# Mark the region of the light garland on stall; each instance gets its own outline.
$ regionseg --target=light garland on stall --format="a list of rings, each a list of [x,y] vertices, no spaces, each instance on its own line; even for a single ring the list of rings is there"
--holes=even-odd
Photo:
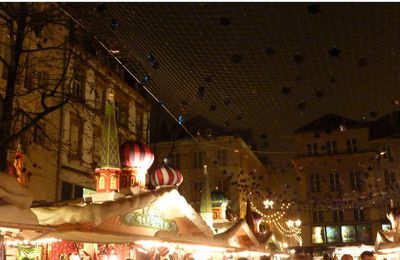
[[[293,236],[297,235],[301,233],[301,229],[299,228],[291,228],[287,229],[284,227],[282,225],[279,221],[274,221],[274,223],[278,230],[283,234],[287,236]]]
[[[295,240],[299,242],[300,246],[302,243],[301,233],[301,229],[300,227],[295,225],[291,226],[288,226],[288,229],[283,226],[279,221],[285,216],[286,212],[290,207],[292,203],[282,203],[280,210],[272,214],[266,214],[262,212],[255,206],[253,202],[250,202],[251,204],[252,209],[259,214],[260,214],[264,223],[273,224],[275,225],[277,229],[283,236],[288,237],[294,238]]]
[[[296,239],[300,245],[302,245],[301,230],[301,228],[293,226],[294,227],[289,227],[288,226],[289,230],[282,226],[282,224],[278,221],[274,221],[274,224],[279,232],[286,237],[290,237]]]
[[[3,243],[9,246],[28,245],[40,245],[52,243],[57,242],[63,241],[61,239],[51,238],[43,238],[45,239],[31,240],[8,240],[4,242]]]
[[[261,215],[263,220],[262,221],[269,224],[279,220],[285,216],[287,208],[288,209],[289,209],[291,204],[289,202],[288,204],[282,203],[280,210],[272,214],[265,214],[258,209],[254,204],[253,202],[250,202],[252,209],[256,212]]]

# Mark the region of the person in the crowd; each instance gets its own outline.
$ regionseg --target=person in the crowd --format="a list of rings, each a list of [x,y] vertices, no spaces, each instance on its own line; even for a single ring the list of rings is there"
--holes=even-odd
[[[292,260],[308,260],[308,257],[305,255],[301,254],[297,254],[293,256]]]
[[[341,258],[341,260],[353,260],[353,257],[352,256],[348,254],[344,254]]]
[[[360,259],[363,260],[375,260],[374,252],[370,251],[365,251],[360,255]]]

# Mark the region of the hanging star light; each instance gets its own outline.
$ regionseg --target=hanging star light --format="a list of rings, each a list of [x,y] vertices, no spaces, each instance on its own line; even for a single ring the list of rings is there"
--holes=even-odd
[[[339,58],[341,51],[342,50],[338,49],[335,45],[327,52],[329,53],[331,58],[335,57],[338,58]]]
[[[265,208],[268,209],[272,209],[274,204],[274,201],[268,199],[263,202]]]

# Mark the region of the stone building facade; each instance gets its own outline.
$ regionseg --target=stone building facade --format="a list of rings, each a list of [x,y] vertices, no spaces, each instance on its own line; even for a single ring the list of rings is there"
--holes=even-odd
[[[95,181],[91,174],[99,161],[99,151],[98,147],[101,133],[101,123],[104,113],[105,104],[108,93],[113,92],[115,97],[117,121],[121,143],[128,139],[148,142],[149,135],[150,103],[136,90],[137,84],[113,59],[102,47],[87,39],[87,35],[76,28],[72,30],[51,25],[44,27],[40,37],[33,34],[27,36],[24,44],[27,49],[36,47],[39,41],[43,47],[51,47],[63,43],[69,52],[61,50],[47,51],[39,51],[32,53],[29,58],[25,54],[22,59],[24,64],[18,77],[17,91],[25,94],[15,99],[15,108],[22,107],[26,110],[33,113],[40,107],[40,93],[34,89],[56,84],[65,69],[65,75],[56,94],[69,98],[68,103],[47,115],[34,126],[18,138],[9,150],[8,159],[11,163],[18,144],[20,144],[25,155],[24,164],[27,170],[27,185],[33,193],[35,201],[45,201],[66,200],[81,197],[85,189],[95,189]],[[7,81],[6,68],[0,61],[0,91],[4,91]],[[4,45],[0,45],[2,57],[7,57],[8,48]],[[0,33],[0,42],[6,41],[7,33]],[[16,121],[15,128],[21,127],[24,123],[23,117],[20,122]]]
[[[294,149],[300,153],[293,160],[294,168],[300,184],[297,190],[300,201],[306,202],[299,213],[302,221],[302,237],[304,246],[320,247],[366,244],[374,244],[376,232],[389,224],[385,214],[388,205],[388,198],[397,199],[388,192],[394,186],[399,175],[398,168],[398,139],[390,138],[379,130],[380,121],[364,123],[332,114],[328,114],[296,130],[294,134]],[[374,134],[380,131],[380,135]]]

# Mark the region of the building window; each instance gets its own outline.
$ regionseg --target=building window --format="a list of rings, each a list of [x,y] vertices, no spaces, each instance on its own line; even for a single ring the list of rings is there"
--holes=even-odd
[[[62,183],[61,196],[61,200],[69,200],[78,198],[82,198],[83,194],[83,187],[79,185],[63,181]]]
[[[121,175],[120,183],[120,187],[123,188],[129,187],[128,186],[128,177],[125,175]]]
[[[320,178],[319,174],[311,174],[309,178],[310,186],[310,191],[313,192],[319,192],[321,191],[320,186]]]
[[[320,223],[324,221],[323,218],[323,212],[321,211],[313,211],[313,223]]]
[[[192,187],[192,192],[193,190],[192,197],[192,201],[195,202],[200,202],[202,189],[202,185],[203,185],[201,181],[195,182],[197,181],[193,182]]]
[[[386,187],[394,187],[392,186],[396,183],[396,179],[395,172],[391,171],[390,172],[386,170],[384,171],[384,175],[385,183]]]
[[[193,168],[202,168],[203,166],[203,152],[199,151],[195,151],[193,154]]]
[[[336,171],[332,172],[331,172],[329,176],[330,190],[333,191],[331,192],[340,190],[340,182],[339,173]]]
[[[335,141],[330,140],[332,141],[328,141],[326,145],[327,147],[327,153],[332,154],[338,153],[337,152],[337,142]]]
[[[354,220],[357,221],[364,221],[365,219],[365,213],[363,208],[357,208],[359,209],[354,209]]]
[[[144,138],[144,129],[145,131],[144,126],[144,110],[137,106],[136,113],[136,133],[139,140],[143,140]]]
[[[128,125],[129,114],[128,110],[128,106],[122,103],[117,101],[118,102],[115,102],[116,120],[119,125],[127,127]]]
[[[110,187],[108,188],[113,189],[117,189],[117,177],[114,175],[113,174],[110,178]]]
[[[70,140],[69,155],[75,157],[80,157],[82,148],[82,144],[83,124],[81,120],[76,115],[72,114],[71,113],[70,126],[70,136],[69,134]]]
[[[357,144],[357,140],[355,139],[347,139],[346,142],[346,148],[347,146],[346,150],[348,153],[357,152],[358,150]]]
[[[390,146],[386,144],[382,149],[383,157],[386,158],[391,158],[391,151]]]
[[[361,179],[360,172],[350,172],[349,176],[350,178],[350,185],[352,190],[357,191],[361,191]]]
[[[220,165],[226,165],[226,156],[227,150],[225,149],[220,149],[217,154],[218,156],[217,160],[218,159],[219,166]]]
[[[174,153],[170,155],[169,158],[169,163],[173,166],[177,168],[180,168],[180,154],[178,153]]]
[[[344,220],[344,211],[342,210],[334,210],[332,213],[333,218],[333,222],[343,222]]]
[[[317,143],[308,143],[307,146],[307,152],[309,156],[315,155],[318,154],[317,147]]]
[[[71,82],[68,89],[68,95],[73,98],[76,99],[80,100],[80,99],[84,98],[84,82],[82,72],[75,68],[73,73]]]
[[[96,77],[95,96],[95,109],[102,114],[104,114],[105,110],[106,98],[106,90],[105,85],[102,80],[97,77]]]
[[[28,75],[25,83],[25,87],[29,89],[36,88],[47,88],[49,85],[49,75],[47,72],[43,71],[34,71],[33,70],[32,75]],[[32,83],[32,78],[30,77],[33,77],[33,81]]]
[[[100,176],[99,178],[99,182],[98,187],[100,189],[105,189],[105,177],[104,176]]]

